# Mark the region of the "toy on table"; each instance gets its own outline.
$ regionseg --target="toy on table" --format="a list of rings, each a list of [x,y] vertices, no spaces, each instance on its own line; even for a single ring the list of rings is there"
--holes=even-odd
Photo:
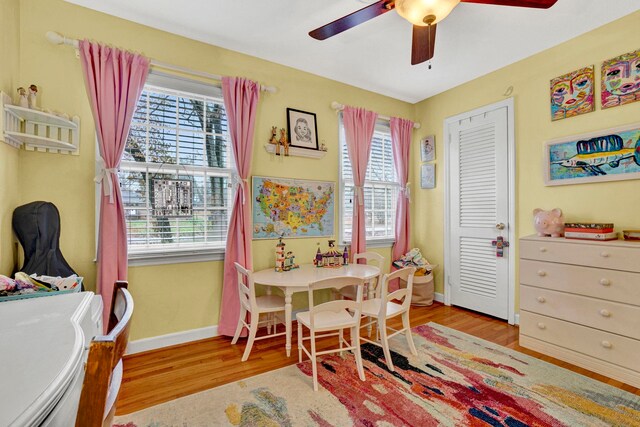
[[[338,268],[344,265],[348,265],[349,261],[348,262],[349,255],[348,251],[346,247],[344,252],[340,252],[339,250],[335,249],[335,240],[328,240],[329,248],[327,252],[323,253],[321,251],[318,242],[318,248],[313,262],[316,267],[334,268]]]
[[[300,267],[295,262],[295,256],[292,251],[285,252],[284,248],[286,246],[281,237],[276,245],[275,258],[276,265],[275,266],[275,271],[278,272],[290,271],[291,270]]]

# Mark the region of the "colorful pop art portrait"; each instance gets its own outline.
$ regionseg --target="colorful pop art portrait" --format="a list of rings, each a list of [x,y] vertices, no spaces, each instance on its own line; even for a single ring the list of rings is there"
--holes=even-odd
[[[594,111],[594,66],[589,66],[555,78],[551,80],[550,85],[551,116],[553,121],[575,116]]]
[[[611,59],[604,61],[602,65],[602,75],[601,100],[603,109],[635,102],[640,100],[640,49]]]

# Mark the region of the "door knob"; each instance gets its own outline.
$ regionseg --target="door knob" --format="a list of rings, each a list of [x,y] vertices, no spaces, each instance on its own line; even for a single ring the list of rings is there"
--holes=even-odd
[[[495,228],[499,230],[504,230],[506,226],[505,225],[504,223],[500,223],[496,224]]]

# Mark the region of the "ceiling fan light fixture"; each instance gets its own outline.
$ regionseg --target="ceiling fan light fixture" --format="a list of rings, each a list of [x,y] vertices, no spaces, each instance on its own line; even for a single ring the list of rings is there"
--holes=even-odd
[[[412,23],[413,25],[424,26],[435,24],[447,17],[450,13],[458,4],[461,0],[395,0],[395,8],[400,16]]]

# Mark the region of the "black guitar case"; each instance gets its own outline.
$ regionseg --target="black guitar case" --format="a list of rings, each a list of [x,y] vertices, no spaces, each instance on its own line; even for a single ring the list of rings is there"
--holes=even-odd
[[[12,224],[13,229],[24,251],[24,266],[18,270],[30,274],[66,277],[76,274],[64,258],[59,248],[60,228],[60,216],[57,207],[49,202],[37,201],[16,208],[13,213]]]

